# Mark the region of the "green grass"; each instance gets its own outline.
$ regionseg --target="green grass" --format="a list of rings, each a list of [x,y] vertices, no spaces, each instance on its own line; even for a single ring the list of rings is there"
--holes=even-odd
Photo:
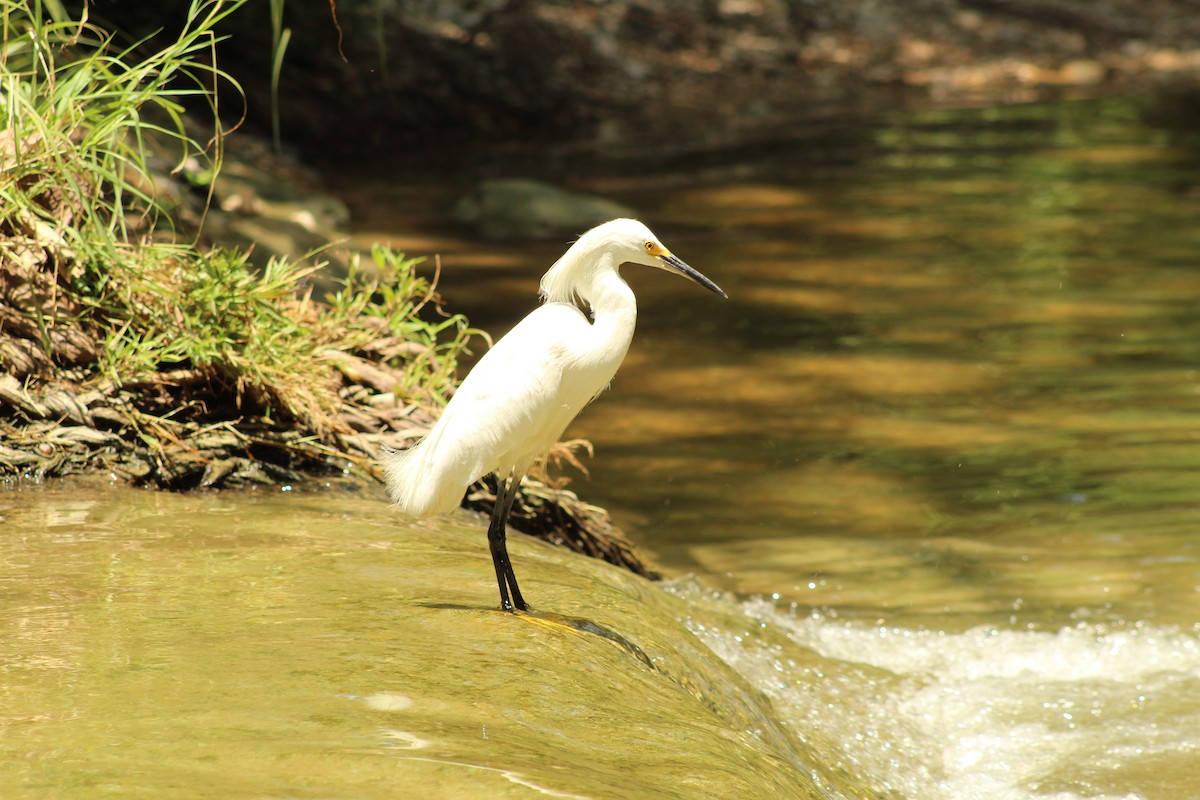
[[[336,350],[388,364],[396,378],[392,390],[400,400],[430,407],[442,404],[455,384],[457,360],[474,332],[462,316],[440,314],[430,281],[417,274],[417,261],[377,246],[371,270],[352,268],[339,293],[315,299],[305,280],[315,267],[278,258],[262,268],[251,267],[243,251],[197,248],[194,231],[181,230],[171,212],[186,199],[166,190],[151,164],[167,155],[176,172],[183,170],[203,188],[221,167],[223,131],[213,85],[239,88],[214,62],[215,26],[246,0],[194,0],[178,31],[165,31],[151,41],[125,44],[84,17],[72,17],[58,1],[0,0],[0,304],[20,317],[35,358],[22,361],[0,347],[0,366],[29,385],[69,379],[79,386],[114,391],[129,386],[177,386],[183,373],[216,391],[231,392],[239,409],[251,409],[259,419],[287,423],[325,438],[338,430],[340,375],[323,355]],[[63,346],[64,337],[81,344],[73,350]]]
[[[195,2],[176,39],[165,49],[143,54],[138,43],[120,47],[115,36],[81,18],[72,19],[58,2],[25,2],[0,0],[0,89],[5,130],[0,195],[4,203],[3,221],[16,233],[44,226],[82,261],[101,258],[121,262],[129,257],[124,245],[161,222],[161,205],[147,161],[147,136],[174,144],[178,165],[198,155],[219,169],[222,139],[214,95],[207,88],[217,81],[235,84],[210,61],[216,38],[213,27],[243,2]],[[184,102],[198,102],[211,110],[212,137],[202,145],[189,135],[184,124]]]

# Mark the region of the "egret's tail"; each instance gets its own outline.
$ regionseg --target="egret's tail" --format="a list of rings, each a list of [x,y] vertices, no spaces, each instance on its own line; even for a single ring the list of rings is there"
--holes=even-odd
[[[405,514],[415,517],[429,517],[450,512],[461,504],[466,489],[472,481],[468,475],[459,475],[452,465],[439,464],[431,457],[432,451],[426,440],[405,451],[397,451],[385,446],[381,448],[381,456],[384,467],[386,485],[392,500]]]

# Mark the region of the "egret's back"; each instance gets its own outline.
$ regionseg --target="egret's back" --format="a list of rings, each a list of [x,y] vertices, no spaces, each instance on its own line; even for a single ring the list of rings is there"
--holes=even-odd
[[[384,460],[387,485],[392,499],[405,514],[421,517],[447,513],[459,505],[467,486],[490,472],[523,474],[536,459],[547,453],[580,410],[608,384],[624,356],[629,336],[619,348],[609,348],[602,358],[585,358],[582,343],[596,334],[591,323],[573,306],[553,302],[534,311],[496,344],[467,375],[427,438],[411,450],[389,454]]]

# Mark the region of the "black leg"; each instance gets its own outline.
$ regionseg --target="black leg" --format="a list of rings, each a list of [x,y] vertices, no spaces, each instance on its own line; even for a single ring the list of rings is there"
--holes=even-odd
[[[522,596],[507,552],[505,528],[513,505],[520,486],[522,476],[513,474],[509,479],[504,501],[501,533],[504,562],[506,569],[506,577],[514,605],[520,610],[527,610],[527,606]]]
[[[516,608],[522,610],[528,609],[519,589],[506,548],[506,523],[520,483],[520,476],[510,475],[508,479],[497,475],[496,501],[491,518],[488,534],[489,544],[496,573],[503,611],[512,612]],[[510,587],[512,594],[511,601],[509,593]]]

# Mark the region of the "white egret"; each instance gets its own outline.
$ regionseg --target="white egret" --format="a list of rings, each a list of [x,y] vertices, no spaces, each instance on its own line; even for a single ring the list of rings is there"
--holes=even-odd
[[[394,502],[407,516],[426,517],[448,512],[459,506],[468,486],[493,471],[497,477],[496,500],[489,527],[488,538],[504,611],[527,610],[506,550],[506,523],[519,486],[528,469],[548,452],[580,410],[605,389],[625,357],[635,328],[636,302],[632,290],[619,274],[621,264],[634,263],[671,271],[725,297],[717,285],[672,254],[643,223],[629,219],[615,219],[584,233],[544,275],[539,289],[544,304],[523,319],[482,357],[458,388],[430,433],[414,447],[400,452],[385,449],[383,456],[387,487]],[[591,317],[576,304],[581,300]]]

